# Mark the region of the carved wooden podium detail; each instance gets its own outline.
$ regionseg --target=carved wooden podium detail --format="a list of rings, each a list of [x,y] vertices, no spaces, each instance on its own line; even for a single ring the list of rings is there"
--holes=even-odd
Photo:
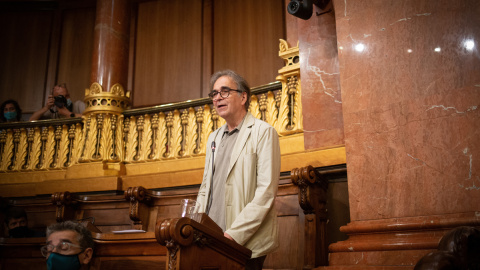
[[[158,243],[167,247],[167,269],[172,270],[195,269],[244,269],[245,262],[251,257],[251,251],[244,247],[224,237],[222,231],[207,215],[203,214],[196,214],[195,220],[186,217],[180,218],[168,219],[158,222],[156,227],[155,234]]]
[[[326,238],[326,229],[327,217],[326,208],[328,181],[322,178],[316,169],[309,165],[308,167],[296,168],[291,171],[291,177],[292,183],[298,187],[299,204],[305,215],[305,241],[311,243],[306,243],[306,246],[314,247],[313,250],[305,250],[304,257],[304,268],[307,269],[328,265],[328,248]]]
[[[152,197],[148,190],[141,186],[136,187],[129,187],[124,193],[125,199],[130,202],[129,213],[130,218],[134,223],[133,228],[141,230],[147,230],[149,215],[149,206],[152,201]]]
[[[51,195],[51,200],[54,205],[56,205],[56,221],[58,222],[62,222],[68,220],[74,220],[76,201],[74,201],[71,193],[67,191],[64,192],[56,192]]]

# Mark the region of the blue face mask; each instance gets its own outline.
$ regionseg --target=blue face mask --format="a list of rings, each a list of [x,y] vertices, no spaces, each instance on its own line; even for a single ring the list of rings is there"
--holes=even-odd
[[[56,253],[51,253],[48,258],[47,261],[47,269],[50,270],[76,270],[80,269],[81,265],[79,260],[78,257],[79,254],[71,255],[64,255]]]
[[[8,120],[12,120],[16,119],[17,115],[17,112],[15,111],[11,112],[13,111],[7,111],[9,112],[4,112],[4,117]]]
[[[73,104],[72,103],[71,99],[67,99],[67,107],[69,107]]]

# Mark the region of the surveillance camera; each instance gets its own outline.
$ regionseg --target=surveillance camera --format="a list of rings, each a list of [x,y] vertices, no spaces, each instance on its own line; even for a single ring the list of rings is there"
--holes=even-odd
[[[313,4],[311,0],[291,0],[288,5],[287,8],[288,12],[292,15],[302,19],[304,20],[308,20],[312,15],[313,11]]]
[[[288,13],[304,20],[308,20],[312,15],[313,11],[313,4],[314,4],[321,9],[324,9],[330,1],[331,0],[291,0],[287,6]]]

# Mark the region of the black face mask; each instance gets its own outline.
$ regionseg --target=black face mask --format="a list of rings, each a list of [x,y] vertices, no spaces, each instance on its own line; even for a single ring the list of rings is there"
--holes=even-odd
[[[31,230],[26,226],[20,226],[9,230],[9,236],[15,238],[20,238],[33,237],[33,231]]]

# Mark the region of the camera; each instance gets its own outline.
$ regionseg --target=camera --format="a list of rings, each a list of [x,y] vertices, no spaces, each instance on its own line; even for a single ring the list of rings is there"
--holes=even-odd
[[[304,20],[308,20],[312,15],[313,11],[313,5],[315,5],[321,9],[324,9],[330,1],[331,0],[291,0],[287,6],[287,9],[288,13],[296,17],[300,18]]]
[[[64,95],[59,95],[55,97],[54,98],[54,105],[58,108],[62,108],[66,106],[67,106],[67,100]]]

